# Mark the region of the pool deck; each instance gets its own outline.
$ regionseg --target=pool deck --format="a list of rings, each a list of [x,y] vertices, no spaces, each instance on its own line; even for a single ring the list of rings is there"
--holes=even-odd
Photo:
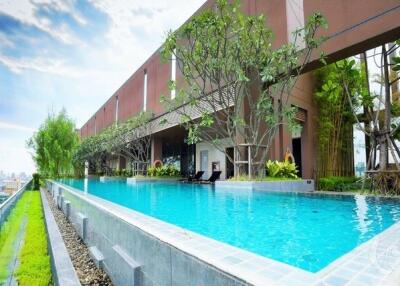
[[[350,252],[339,258],[318,272],[314,273],[249,252],[184,229],[100,198],[58,183],[50,181],[53,185],[72,196],[116,217],[126,223],[139,229],[162,243],[179,251],[208,266],[213,271],[218,271],[235,280],[235,284],[230,285],[325,285],[399,285],[400,277],[400,223],[396,223],[370,240],[362,244]],[[198,277],[187,275],[192,281],[181,281],[183,285],[216,285],[205,283],[211,281],[197,281]],[[166,282],[165,285],[175,285],[171,277],[171,284]],[[89,225],[91,219],[88,215]],[[140,262],[140,258],[136,259]]]

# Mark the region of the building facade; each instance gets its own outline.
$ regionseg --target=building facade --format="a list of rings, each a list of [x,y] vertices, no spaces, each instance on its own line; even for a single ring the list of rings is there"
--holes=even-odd
[[[328,39],[320,48],[328,57],[328,61],[332,62],[361,53],[367,50],[400,38],[400,4],[398,0],[334,0],[242,0],[241,6],[245,13],[253,15],[265,14],[268,24],[275,34],[274,46],[279,46],[291,40],[292,32],[304,23],[305,19],[314,12],[321,12],[327,20],[329,27],[322,32]],[[160,101],[161,95],[169,95],[174,98],[174,93],[168,90],[168,80],[176,80],[177,84],[181,82],[182,76],[176,66],[174,58],[168,63],[161,62],[160,50],[156,50],[132,75],[79,130],[82,138],[98,134],[104,129],[118,122],[123,122],[142,111],[152,111],[157,118],[167,115]],[[313,100],[314,88],[313,70],[321,66],[317,53],[306,68],[306,72],[301,75],[293,90],[292,103],[298,108],[297,119],[302,126],[301,132],[293,134],[281,127],[270,152],[270,159],[282,160],[287,149],[292,150],[302,178],[313,178],[316,166],[316,133],[318,118],[318,110]],[[186,132],[179,124],[158,129],[152,135],[151,161],[160,160],[165,163],[172,163],[178,166],[184,175],[200,170],[205,171],[204,178],[217,169],[222,171],[222,179],[233,176],[233,166],[223,153],[204,142],[194,145],[185,144]],[[124,158],[110,157],[109,163],[112,168],[127,168],[129,164]],[[209,0],[198,11],[213,6],[214,1]]]

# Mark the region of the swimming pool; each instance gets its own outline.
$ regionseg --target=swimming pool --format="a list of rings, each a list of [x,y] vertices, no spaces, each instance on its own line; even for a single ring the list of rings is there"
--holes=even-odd
[[[336,259],[400,220],[400,205],[399,200],[357,196],[339,196],[293,193],[258,192],[242,190],[216,189],[212,186],[161,182],[140,182],[132,185],[122,181],[101,182],[95,179],[86,181],[69,179],[59,181],[80,190],[173,224],[209,237],[258,254],[270,258],[313,272],[317,272]]]

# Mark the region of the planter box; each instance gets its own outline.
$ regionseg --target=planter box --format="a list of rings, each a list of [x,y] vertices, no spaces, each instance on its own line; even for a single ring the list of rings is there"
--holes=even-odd
[[[135,184],[139,182],[174,182],[178,180],[177,178],[168,178],[146,177],[142,177],[144,178],[139,177],[139,178],[134,177],[130,177],[126,179],[126,180],[128,184]]]
[[[101,176],[100,178],[99,176],[100,182],[115,181],[121,181],[126,180],[126,177],[114,176]]]
[[[290,181],[286,180],[284,181],[236,181],[238,182],[232,181],[216,181],[215,184],[216,189],[235,188],[260,191],[267,191],[290,192],[311,192],[315,190],[314,184],[314,180],[296,180]]]

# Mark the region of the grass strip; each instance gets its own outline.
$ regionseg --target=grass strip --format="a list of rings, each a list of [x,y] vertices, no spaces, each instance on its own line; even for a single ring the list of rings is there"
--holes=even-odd
[[[10,274],[10,265],[18,249],[16,249],[16,244],[18,236],[22,230],[24,220],[26,216],[26,210],[29,204],[31,197],[23,194],[14,207],[11,211],[7,219],[0,227],[0,286],[7,279]]]
[[[44,221],[44,217],[40,195],[40,191],[29,191],[24,195],[31,195],[31,202],[29,207],[27,210],[27,221],[24,242],[19,254],[19,265],[15,273],[15,276],[20,286],[30,285],[41,286],[46,286],[51,284],[52,277],[51,274],[50,258],[48,254],[47,241],[47,236]]]

